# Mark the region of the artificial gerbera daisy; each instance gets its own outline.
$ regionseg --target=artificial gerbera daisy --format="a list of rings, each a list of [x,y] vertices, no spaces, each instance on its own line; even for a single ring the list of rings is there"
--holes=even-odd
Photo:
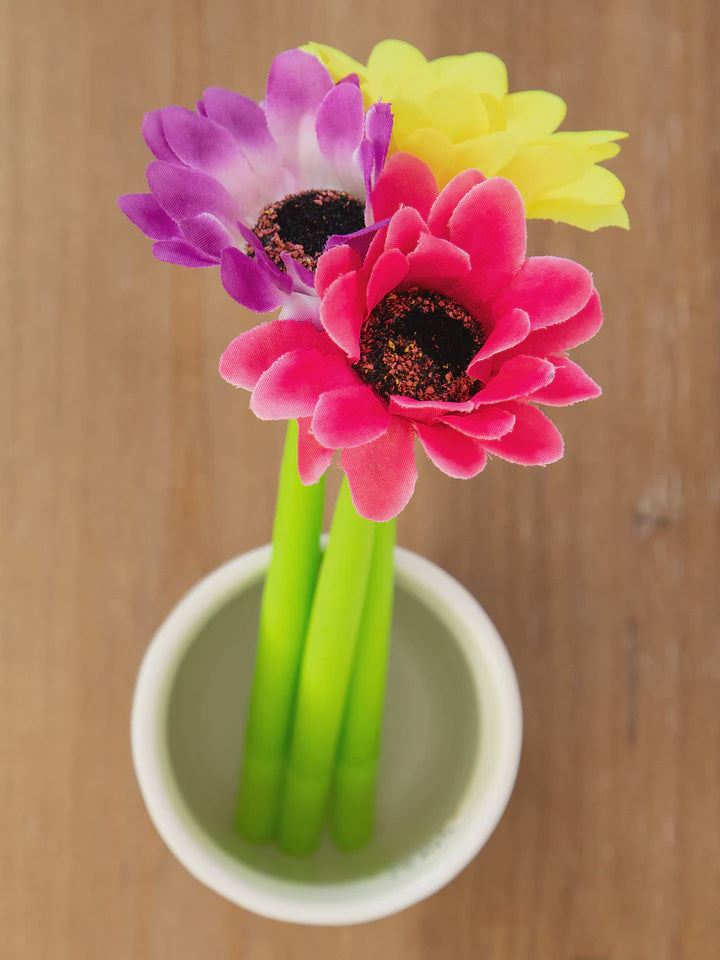
[[[414,457],[415,436],[432,462],[451,477],[470,478],[482,470],[490,453],[520,464],[548,464],[563,456],[562,437],[536,404],[564,405],[599,395],[599,387],[564,352],[595,334],[603,319],[590,272],[575,262],[555,257],[526,258],[526,225],[522,199],[514,184],[470,169],[457,176],[439,194],[431,171],[418,158],[400,153],[390,159],[371,198],[375,216],[380,222],[370,243],[343,242],[327,250],[320,259],[315,280],[322,330],[308,323],[278,321],[261,325],[235,339],[221,358],[220,371],[230,383],[252,390],[251,409],[262,419],[300,418],[299,469],[305,483],[316,482],[339,450],[357,512],[373,521],[386,521],[399,513],[411,498],[417,475]]]
[[[613,130],[557,131],[566,116],[566,103],[557,95],[539,90],[509,93],[506,65],[497,56],[483,52],[427,60],[419,50],[404,41],[385,40],[374,47],[365,66],[330,46],[310,42],[306,48],[320,58],[335,78],[357,73],[367,105],[380,100],[391,100],[395,119],[392,150],[411,152],[428,163],[441,187],[463,169],[478,168],[487,176],[501,176],[511,180],[522,194],[528,218],[545,218],[566,222],[588,230],[610,225],[628,227],[628,217],[622,203],[626,191],[617,177],[598,163],[616,155],[620,148],[615,141],[627,135]]]
[[[233,91],[212,87],[205,90],[196,112],[174,105],[146,114],[142,134],[156,159],[146,168],[150,193],[125,195],[118,201],[124,213],[154,241],[153,252],[158,259],[191,267],[220,265],[222,281],[230,296],[253,311],[268,312],[282,306],[303,317],[314,311],[313,275],[318,257],[330,235],[355,233],[366,226],[366,198],[384,163],[393,125],[389,104],[374,104],[366,114],[356,78],[334,83],[327,69],[313,56],[299,50],[289,50],[275,57],[269,73],[265,100],[259,104]]]

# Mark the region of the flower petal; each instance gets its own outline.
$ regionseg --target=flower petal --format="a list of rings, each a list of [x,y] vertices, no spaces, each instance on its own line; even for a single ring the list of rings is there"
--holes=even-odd
[[[507,180],[496,178],[480,183],[469,191],[458,204],[449,221],[449,238],[469,253],[473,264],[472,283],[475,296],[484,301],[491,299],[508,284],[523,264],[526,246],[526,227],[522,199],[516,188]],[[513,303],[508,306],[523,306]]]
[[[426,221],[433,203],[437,197],[437,187],[434,176],[428,167],[418,158],[406,153],[395,153],[387,162],[372,194],[371,203],[375,221],[390,217],[402,206],[414,207]]]
[[[360,446],[374,440],[386,431],[390,423],[390,415],[386,407],[368,387],[358,382],[356,386],[329,391],[321,396],[315,409],[312,420],[312,432],[320,444],[332,449]]]
[[[511,431],[515,423],[515,415],[502,408],[494,407],[485,407],[466,414],[442,417],[442,422],[463,434],[480,439],[498,439]]]
[[[225,248],[233,245],[233,241],[228,231],[220,221],[210,214],[201,214],[197,217],[181,221],[179,225],[182,235],[192,244],[208,256],[219,262]]]
[[[174,154],[187,166],[217,176],[231,164],[238,163],[247,168],[247,163],[230,131],[214,121],[185,108],[177,106],[169,106],[161,109],[161,121],[167,142]]]
[[[426,232],[421,236],[416,248],[408,257],[410,269],[405,280],[406,284],[433,287],[435,283],[450,279],[459,279],[468,275],[471,268],[471,261],[466,251],[454,244]]]
[[[312,324],[300,321],[281,321],[277,320],[259,324],[234,339],[225,350],[220,359],[219,372],[224,379],[235,386],[251,390],[255,387],[261,375],[286,353],[307,349],[340,356],[336,347],[325,333],[316,329]]]
[[[550,383],[555,375],[555,368],[551,362],[532,356],[516,356],[509,359],[501,366],[499,372],[472,398],[476,404],[496,403],[527,396]]]
[[[343,275],[361,269],[363,261],[361,254],[348,244],[342,244],[330,248],[319,258],[315,275],[315,290],[321,298],[335,279]]]
[[[296,140],[304,119],[310,115],[315,115],[323,99],[332,87],[333,82],[327,70],[314,56],[297,49],[283,51],[274,59],[268,77],[265,109],[269,128],[276,141],[288,144]]]
[[[334,456],[336,450],[323,448],[317,441],[310,431],[311,417],[298,419],[299,434],[298,439],[298,470],[300,478],[303,484],[310,485],[317,483],[326,471]]]
[[[481,349],[472,360],[468,368],[468,375],[482,380],[483,363],[496,354],[523,343],[526,339],[531,329],[529,317],[523,310],[513,309],[504,314],[497,320],[493,329]],[[527,351],[531,354],[535,351]]]
[[[545,356],[559,354],[591,339],[600,328],[603,321],[602,310],[598,293],[594,290],[586,305],[577,313],[562,323],[533,331],[522,344],[523,353]]]
[[[385,251],[378,259],[373,267],[367,284],[366,301],[367,312],[372,311],[382,299],[403,281],[408,273],[409,265],[407,257],[399,250],[392,248]]]
[[[525,403],[511,402],[504,405],[507,410],[515,415],[516,421],[512,431],[499,439],[482,441],[487,451],[511,462],[523,465],[546,465],[560,459],[563,455],[564,446],[562,437],[552,421],[533,405]]]
[[[276,144],[270,133],[264,111],[261,106],[251,99],[232,91],[216,87],[207,87],[203,94],[203,103],[208,117],[229,130],[249,156],[268,156],[277,152]]]
[[[451,477],[466,479],[476,476],[484,467],[487,461],[487,456],[481,442],[474,438],[460,433],[445,425],[424,425],[418,424],[417,429],[418,437],[429,458],[438,468]]]
[[[418,423],[432,423],[443,417],[453,414],[468,413],[474,409],[474,404],[470,400],[462,402],[452,401],[423,401],[398,395],[392,395],[389,401],[389,409],[391,414],[405,417]]]
[[[317,114],[315,124],[317,138],[320,149],[325,159],[332,163],[350,159],[362,140],[364,124],[364,111],[362,95],[359,88],[354,83],[340,82],[329,90],[320,104]]]
[[[250,407],[258,418],[264,420],[286,419],[311,416],[321,395],[327,391],[354,385],[356,377],[344,359],[314,350],[302,349],[285,354],[260,376],[252,393]]]
[[[130,221],[140,228],[145,235],[155,240],[166,240],[177,236],[178,232],[177,225],[161,208],[152,194],[130,194],[119,197],[117,202],[120,208]]]
[[[142,125],[142,135],[149,149],[157,159],[177,164],[180,162],[168,144],[163,129],[161,117],[161,109],[145,113]]]
[[[564,357],[553,357],[549,360],[555,367],[555,375],[551,383],[535,392],[531,397],[532,401],[545,404],[559,406],[569,405],[585,400],[595,398],[601,395],[602,391],[598,384],[578,365]]]
[[[184,239],[178,237],[173,239],[156,241],[153,245],[152,250],[154,257],[160,261],[193,268],[198,267],[217,266],[217,260],[204,254]]]
[[[588,270],[576,262],[558,257],[545,256],[527,259],[521,269],[508,288],[492,307],[500,314],[517,307],[523,310],[529,315],[533,331],[565,321],[580,311],[588,302],[593,290],[592,276]]]
[[[390,220],[386,237],[386,249],[397,248],[403,253],[408,254],[416,248],[422,234],[428,231],[427,225],[416,209],[409,207],[403,207],[394,214]]]
[[[146,176],[151,190],[159,204],[168,216],[177,221],[188,219],[204,213],[210,213],[222,220],[232,222],[238,219],[239,211],[238,204],[215,178],[202,172],[167,162],[156,160],[147,167]]]
[[[387,431],[375,440],[363,445],[343,450],[341,462],[349,482],[353,503],[358,513],[365,518],[378,522],[385,522],[397,516],[407,504],[412,496],[417,479],[417,471],[414,458],[414,435],[412,426],[401,418],[393,417]]]
[[[221,267],[221,278],[223,285],[230,296],[245,307],[257,313],[267,313],[282,305],[287,295],[292,291],[292,280],[281,274],[282,280],[275,274],[269,271],[261,261],[251,258],[234,247],[228,247],[222,252]]]
[[[327,289],[320,303],[320,317],[324,328],[335,343],[345,352],[352,363],[358,362],[360,354],[359,337],[365,315],[365,289],[357,272],[352,272],[340,275]]]
[[[457,205],[464,196],[476,185],[483,182],[486,178],[479,170],[472,169],[464,171],[453,178],[441,192],[433,204],[428,219],[428,225],[431,231],[437,236],[448,238],[449,222]]]

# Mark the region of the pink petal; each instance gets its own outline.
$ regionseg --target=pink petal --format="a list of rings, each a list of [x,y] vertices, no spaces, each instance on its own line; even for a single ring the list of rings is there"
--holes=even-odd
[[[407,257],[399,250],[392,248],[387,250],[380,256],[372,269],[368,282],[366,296],[366,307],[368,312],[372,311],[382,299],[402,282],[408,273],[409,265]]]
[[[219,262],[225,248],[233,245],[233,241],[228,231],[220,221],[210,214],[201,214],[197,217],[181,221],[179,225],[182,235],[194,246],[207,255]]]
[[[258,418],[264,420],[286,419],[311,416],[320,397],[326,391],[355,385],[356,377],[344,359],[314,350],[304,349],[285,354],[260,376],[251,396],[250,407]]]
[[[340,356],[339,352],[328,336],[310,323],[292,320],[284,321],[277,320],[259,324],[234,339],[225,350],[220,360],[219,371],[223,379],[236,386],[251,390],[255,387],[261,375],[273,365],[284,354],[305,349]]]
[[[523,264],[526,247],[526,227],[522,198],[513,184],[501,178],[494,178],[480,183],[471,189],[458,204],[448,223],[450,240],[465,249],[470,255],[473,267],[471,279],[474,295],[480,301],[490,300],[506,287]]]
[[[315,276],[315,289],[319,297],[323,297],[331,283],[341,275],[358,270],[362,267],[363,260],[359,253],[349,245],[343,244],[329,249],[319,258]]]
[[[365,316],[365,289],[358,272],[349,272],[338,277],[327,289],[320,305],[320,317],[324,328],[335,343],[345,352],[352,363],[358,362],[360,354],[359,339],[361,329]]]
[[[482,380],[480,362],[523,342],[530,332],[531,327],[529,318],[524,311],[517,309],[503,314],[495,323],[494,327],[481,349],[471,362],[468,368],[468,375]],[[535,351],[526,351],[530,354]]]
[[[564,322],[532,332],[522,346],[522,352],[542,356],[559,354],[591,339],[602,325],[603,319],[599,296],[594,290],[588,302],[578,313]]]
[[[310,431],[311,417],[298,419],[299,432],[298,441],[298,470],[300,478],[303,484],[310,485],[317,483],[323,475],[332,461],[335,451],[334,449],[326,449],[319,444]]]
[[[393,215],[402,206],[409,206],[415,208],[426,222],[431,208],[437,196],[437,185],[431,170],[418,158],[410,154],[396,152],[387,162],[372,194],[371,203],[375,221],[382,220]]]
[[[414,436],[412,426],[404,419],[393,417],[387,431],[377,439],[364,445],[343,450],[341,462],[347,476],[355,508],[362,517],[378,522],[384,522],[393,518],[404,509],[413,494],[417,478],[414,456]]]
[[[231,165],[238,164],[244,171],[249,172],[247,162],[230,131],[214,121],[185,108],[177,106],[168,106],[161,110],[161,119],[166,141],[176,156],[189,167],[217,176]]]
[[[475,405],[470,401],[461,402],[451,401],[422,401],[398,395],[392,395],[389,401],[389,408],[391,415],[404,416],[411,420],[421,423],[431,423],[449,414],[471,412]]]
[[[537,357],[517,356],[511,358],[504,363],[498,372],[483,389],[476,394],[473,399],[476,404],[496,403],[521,397],[526,397],[551,382],[555,374],[555,369],[552,363]]]
[[[460,433],[445,425],[417,425],[417,432],[421,443],[431,461],[441,470],[449,476],[462,479],[474,477],[483,469],[487,461],[485,450],[481,442],[474,438]]]
[[[513,430],[500,439],[482,441],[487,451],[511,462],[526,465],[546,465],[562,458],[564,447],[562,437],[553,423],[539,410],[530,404],[514,402],[508,402],[504,407],[516,416],[516,421]]]
[[[427,225],[418,212],[413,207],[403,207],[393,215],[388,226],[386,241],[386,249],[396,248],[407,255],[414,250],[422,234],[428,231]]]
[[[515,415],[502,408],[488,407],[478,409],[467,414],[443,417],[442,422],[463,434],[480,439],[498,439],[511,431],[515,423]]]
[[[423,233],[415,250],[408,257],[410,268],[405,283],[433,288],[436,283],[440,281],[465,277],[469,273],[471,265],[469,256],[463,249],[447,241],[434,236],[429,233]]]
[[[449,229],[448,225],[456,207],[462,198],[475,186],[485,180],[484,174],[477,170],[471,169],[462,172],[454,177],[441,192],[433,204],[429,216],[428,225],[433,234],[437,236],[447,238]]]
[[[386,407],[374,393],[365,385],[358,383],[358,385],[324,393],[319,400],[312,418],[312,431],[319,443],[326,447],[335,449],[358,446],[374,440],[387,431],[390,421],[390,416]]]
[[[157,159],[177,164],[179,162],[177,157],[169,146],[164,132],[161,117],[162,110],[155,110],[145,114],[142,124],[142,135],[149,149]]]
[[[508,288],[493,306],[494,311],[501,313],[514,308],[520,308],[529,315],[533,330],[542,328],[566,321],[585,307],[593,291],[592,275],[581,265],[573,261],[558,257],[535,257],[527,260]]]
[[[253,159],[259,156],[270,158],[277,153],[277,147],[269,131],[264,110],[254,101],[235,92],[216,87],[207,87],[203,93],[203,103],[207,116],[230,131],[241,146]]]
[[[589,377],[582,368],[569,359],[562,357],[553,357],[549,360],[555,367],[555,375],[551,383],[535,392],[531,397],[532,401],[550,405],[563,406],[600,396],[602,392],[598,384]]]

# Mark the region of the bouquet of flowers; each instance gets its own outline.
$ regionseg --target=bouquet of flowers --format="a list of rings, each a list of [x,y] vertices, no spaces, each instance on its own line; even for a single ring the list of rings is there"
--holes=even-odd
[[[364,66],[336,49],[314,43],[279,54],[271,65],[264,102],[210,86],[194,111],[172,105],[145,115],[142,135],[155,158],[146,169],[150,193],[125,195],[119,202],[124,214],[152,239],[155,258],[186,267],[219,267],[222,284],[235,301],[257,314],[280,313],[240,334],[221,355],[220,372],[230,384],[250,391],[250,408],[259,419],[288,421],[273,533],[273,553],[264,588],[237,812],[237,831],[253,843],[276,841],[288,854],[312,853],[329,819],[333,840],[342,850],[360,849],[372,836],[393,597],[393,558],[396,518],[411,499],[417,481],[416,446],[445,474],[466,480],[479,474],[493,455],[521,465],[548,465],[563,456],[563,438],[540,406],[568,405],[600,395],[600,388],[566,353],[595,335],[603,319],[591,273],[573,261],[552,256],[526,257],[526,219],[548,218],[586,229],[628,225],[621,182],[600,163],[618,152],[619,131],[558,132],[566,106],[556,95],[538,90],[509,93],[505,64],[487,52],[429,60],[404,41],[378,43]],[[344,474],[327,545],[320,547],[325,474],[335,460]]]

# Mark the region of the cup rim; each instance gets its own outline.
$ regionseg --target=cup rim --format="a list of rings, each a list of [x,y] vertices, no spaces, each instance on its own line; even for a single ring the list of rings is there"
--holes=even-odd
[[[159,628],[146,651],[137,679],[131,714],[131,740],[133,763],[144,802],[157,831],[175,856],[197,880],[241,907],[271,919],[314,925],[346,925],[376,920],[412,906],[445,886],[475,857],[491,835],[507,806],[517,776],[522,742],[522,708],[516,675],[505,644],[480,604],[454,577],[432,562],[407,549],[395,547],[396,577],[405,589],[426,604],[446,623],[468,666],[476,702],[491,685],[496,693],[496,758],[490,782],[480,772],[480,758],[484,750],[482,734],[473,769],[451,825],[410,857],[405,869],[392,865],[372,876],[335,883],[306,883],[270,876],[236,860],[213,841],[193,818],[174,781],[165,733],[165,720],[176,673],[199,628],[241,588],[257,581],[269,563],[271,548],[268,544],[230,560],[196,583],[181,599]]]

